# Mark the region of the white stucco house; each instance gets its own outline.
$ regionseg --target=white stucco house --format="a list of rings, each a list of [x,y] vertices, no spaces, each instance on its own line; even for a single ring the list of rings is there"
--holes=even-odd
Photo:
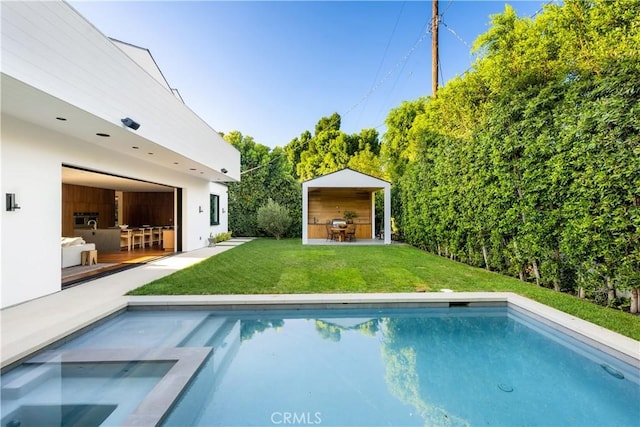
[[[1,292],[0,307],[7,307],[61,290],[61,237],[73,230],[82,213],[100,214],[99,226],[115,228],[124,208],[118,209],[117,196],[149,200],[162,199],[164,205],[158,209],[153,202],[145,202],[146,215],[155,215],[153,222],[174,229],[175,250],[188,251],[206,246],[208,235],[227,231],[227,182],[240,181],[240,153],[212,128],[187,107],[177,92],[167,83],[148,50],[109,39],[69,5],[62,1],[44,2],[1,2],[1,160],[2,216],[0,226]],[[130,209],[129,218],[142,218]],[[101,190],[108,200],[100,199]]]

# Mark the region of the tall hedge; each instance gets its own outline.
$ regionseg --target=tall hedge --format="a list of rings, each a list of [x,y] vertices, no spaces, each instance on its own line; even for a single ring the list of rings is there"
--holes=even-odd
[[[478,59],[472,70],[448,83],[436,97],[403,104],[389,114],[382,152],[389,175],[395,179],[394,206],[401,206],[398,221],[405,239],[410,243],[450,258],[519,277],[540,285],[583,294],[612,303],[617,291],[640,287],[640,17],[640,1],[582,1],[568,0],[562,5],[548,5],[535,19],[519,18],[510,6],[492,18],[492,28],[475,42]]]

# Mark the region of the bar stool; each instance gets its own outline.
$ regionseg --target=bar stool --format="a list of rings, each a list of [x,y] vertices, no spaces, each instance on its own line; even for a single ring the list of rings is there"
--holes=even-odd
[[[145,240],[145,229],[141,228],[132,231],[132,247],[136,248],[135,247],[135,246],[138,240],[140,247],[140,248],[144,248]]]
[[[153,243],[153,228],[148,226],[143,229],[143,247],[147,247],[147,243],[149,247],[152,247]]]
[[[154,227],[152,233],[153,231],[153,242],[158,244],[159,247],[162,247],[162,233],[163,227]]]
[[[128,229],[122,229],[121,232],[120,240],[120,244],[121,248],[126,247],[128,251],[131,251],[132,245],[132,230]]]

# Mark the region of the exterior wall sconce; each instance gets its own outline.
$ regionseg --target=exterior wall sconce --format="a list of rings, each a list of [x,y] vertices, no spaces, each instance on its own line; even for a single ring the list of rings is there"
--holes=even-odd
[[[20,207],[16,202],[15,199],[15,193],[6,193],[6,210],[9,211],[15,211],[21,208]]]
[[[203,206],[199,206],[199,213],[203,213],[204,211],[202,207]]]
[[[221,171],[224,175],[225,174],[229,171],[225,168],[222,168]]]
[[[125,126],[130,128],[134,130],[137,130],[140,126],[140,124],[136,122],[132,119],[128,117],[121,119],[121,121]]]

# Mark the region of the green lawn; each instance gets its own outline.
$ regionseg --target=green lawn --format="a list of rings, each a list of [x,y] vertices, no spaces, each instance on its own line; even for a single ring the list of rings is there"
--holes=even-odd
[[[446,288],[456,291],[504,291],[516,293],[640,341],[640,317],[617,310],[602,307],[566,294],[559,293],[511,278],[455,262],[429,254],[407,245],[375,246],[303,246],[299,239],[285,240],[257,239],[132,291],[130,295],[162,295],[340,293],[437,291]]]

